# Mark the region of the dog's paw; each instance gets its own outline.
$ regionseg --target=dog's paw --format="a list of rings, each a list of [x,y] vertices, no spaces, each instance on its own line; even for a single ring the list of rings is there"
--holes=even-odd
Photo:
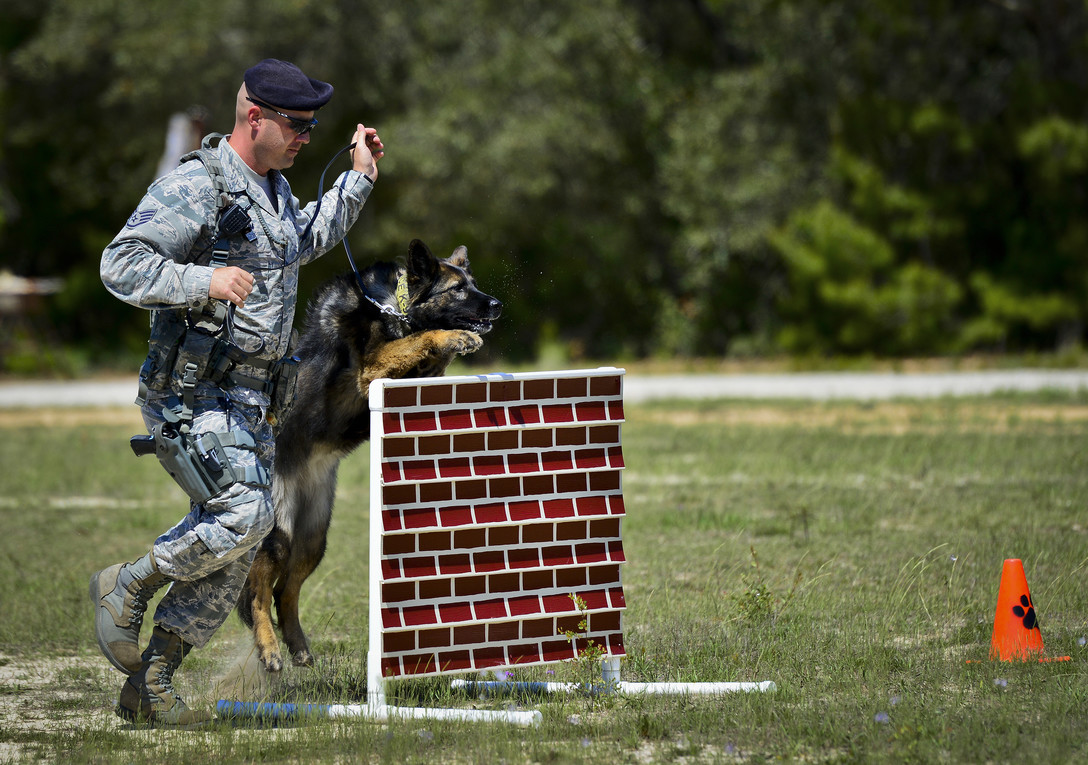
[[[430,345],[430,353],[439,358],[449,359],[452,355],[464,355],[475,351],[482,347],[483,341],[479,334],[468,330],[434,330],[428,334],[427,340]]]
[[[307,650],[304,650],[293,653],[292,657],[293,665],[301,667],[312,667],[314,664],[314,659],[311,653]]]
[[[278,673],[282,671],[283,667],[283,660],[281,655],[278,652],[262,658],[261,661],[266,671],[270,673]]]
[[[459,355],[464,355],[477,351],[483,344],[483,340],[477,333],[466,330],[453,330],[449,332],[449,339],[446,346],[448,350]]]

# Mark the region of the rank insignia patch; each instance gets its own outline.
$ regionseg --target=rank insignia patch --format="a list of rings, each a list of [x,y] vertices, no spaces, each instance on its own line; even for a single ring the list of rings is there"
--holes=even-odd
[[[126,226],[129,228],[135,228],[151,221],[155,216],[157,212],[156,210],[143,210],[145,211],[136,210],[128,220]]]

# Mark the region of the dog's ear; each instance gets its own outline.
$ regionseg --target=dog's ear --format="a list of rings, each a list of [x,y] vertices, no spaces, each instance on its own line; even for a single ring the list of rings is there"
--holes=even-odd
[[[408,265],[408,275],[410,280],[417,281],[425,280],[430,281],[437,277],[438,260],[421,240],[415,239],[409,244]]]
[[[462,269],[471,275],[471,270],[466,247],[462,245],[456,248],[451,256],[447,260],[447,262]]]

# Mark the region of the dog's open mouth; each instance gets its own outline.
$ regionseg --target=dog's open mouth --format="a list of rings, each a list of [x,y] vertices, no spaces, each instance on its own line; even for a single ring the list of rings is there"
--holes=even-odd
[[[492,321],[488,320],[478,320],[476,321],[470,322],[470,329],[478,334],[484,334],[488,332],[492,329]]]

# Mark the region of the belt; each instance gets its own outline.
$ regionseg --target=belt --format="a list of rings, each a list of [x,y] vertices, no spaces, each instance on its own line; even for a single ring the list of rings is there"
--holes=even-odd
[[[240,386],[250,388],[259,392],[267,393],[271,393],[274,386],[272,376],[267,373],[261,377],[256,377],[236,371],[230,371],[226,376],[223,382],[224,387],[231,387]]]
[[[227,372],[221,384],[226,387],[240,386],[250,388],[259,392],[270,393],[274,385],[274,370],[279,361],[254,358],[248,360],[243,364],[237,364]]]

